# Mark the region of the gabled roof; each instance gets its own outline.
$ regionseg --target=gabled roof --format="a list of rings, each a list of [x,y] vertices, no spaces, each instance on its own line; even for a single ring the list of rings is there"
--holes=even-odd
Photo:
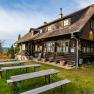
[[[77,14],[83,13],[83,10],[84,12],[87,8],[91,7],[89,5],[88,7],[81,9],[72,13],[62,17],[63,18],[59,18],[55,20],[43,25],[38,27],[37,29],[40,29],[44,27],[55,23],[63,20],[69,17],[71,17]]]
[[[51,32],[47,32],[43,35],[39,37],[38,37],[34,40],[40,39],[52,37],[66,34],[74,32],[79,32],[85,25],[92,16],[93,16],[94,12],[94,5],[92,5],[84,9],[85,12],[81,15],[80,19],[76,21],[76,22],[69,26],[68,27],[57,30]],[[82,11],[82,10],[81,9],[81,11]],[[77,13],[77,12],[76,11],[76,13]]]
[[[32,32],[28,32],[28,33],[24,35],[21,39],[20,39],[15,43],[20,43],[28,41],[32,36]]]
[[[27,33],[17,41],[15,42],[17,43],[21,43],[29,41],[33,38],[36,38],[37,34],[37,33],[34,35],[33,36],[34,32],[38,32],[38,30],[34,28],[30,28],[29,32]]]
[[[32,32],[29,32],[25,35],[19,40],[15,43],[17,43],[26,42],[31,40],[35,40],[47,38],[61,35],[68,34],[74,32],[79,32],[85,25],[92,16],[93,16],[94,12],[94,4],[92,5],[80,10],[66,16],[62,18],[60,18],[45,25],[39,27],[36,29],[39,29],[49,25],[57,22],[65,19],[73,16],[81,14],[79,15],[81,15],[79,20],[78,20],[74,23],[69,26],[68,27],[57,30],[51,31],[50,33],[50,31],[43,33],[38,33],[34,35],[32,35]]]

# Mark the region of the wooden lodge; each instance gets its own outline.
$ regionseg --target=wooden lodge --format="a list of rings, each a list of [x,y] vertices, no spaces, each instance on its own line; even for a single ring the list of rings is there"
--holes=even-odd
[[[93,63],[94,61],[94,5],[91,5],[85,8],[70,14],[66,16],[63,16],[60,18],[48,23],[46,22],[41,26],[35,29],[33,28],[30,29],[30,31],[16,42],[19,46],[20,48],[19,55],[28,57],[28,59],[32,58],[33,57],[38,58],[40,57],[45,59],[46,60],[58,62],[59,60],[63,60],[70,64],[70,63],[75,65],[78,66],[79,64],[91,62]]]

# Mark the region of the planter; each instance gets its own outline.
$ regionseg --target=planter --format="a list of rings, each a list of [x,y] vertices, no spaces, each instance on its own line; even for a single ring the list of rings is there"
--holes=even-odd
[[[61,66],[64,66],[65,65],[65,61],[63,60],[61,60],[60,63]]]
[[[45,62],[48,63],[52,63],[49,61]]]

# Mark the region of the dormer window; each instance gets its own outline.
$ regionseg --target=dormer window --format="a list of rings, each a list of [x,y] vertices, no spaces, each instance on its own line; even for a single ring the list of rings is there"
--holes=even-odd
[[[94,21],[92,20],[91,19],[90,26],[92,30],[94,27]]]
[[[40,29],[39,33],[42,33],[42,29]]]
[[[90,30],[89,35],[89,40],[93,40],[93,32],[94,31]]]
[[[64,26],[66,26],[70,25],[70,18],[66,19],[64,21]]]
[[[48,31],[51,31],[52,29],[51,25],[49,26],[48,27]]]

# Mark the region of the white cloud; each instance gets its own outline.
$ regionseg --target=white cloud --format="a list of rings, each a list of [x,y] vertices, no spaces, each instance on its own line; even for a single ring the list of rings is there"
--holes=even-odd
[[[30,27],[36,27],[43,23],[43,21],[52,19],[50,16],[42,13],[40,13],[37,11],[35,11],[35,12],[31,10],[32,11],[28,10],[30,11],[22,11],[14,10],[16,11],[10,10],[8,10],[4,8],[0,8],[0,39],[2,40],[6,40],[5,45],[10,46],[12,43],[16,41],[18,34],[19,34],[23,35],[29,31]]]
[[[77,2],[79,8],[82,8],[88,6],[92,4],[94,4],[94,0],[75,0],[77,1],[73,0],[76,2]]]
[[[50,9],[49,5],[46,9],[45,11],[45,9],[41,10],[39,10],[40,8],[38,7],[41,7],[37,5],[27,4],[24,2],[22,4],[16,3],[18,4],[13,5],[14,9],[9,9],[2,7],[0,7],[0,39],[2,40],[6,40],[5,43],[6,46],[9,46],[17,40],[18,33],[19,34],[23,35],[28,32],[30,27],[37,27],[43,23],[43,21],[49,21],[55,19],[55,15],[56,14],[57,16],[58,12],[57,14],[58,10],[56,13],[54,13],[55,10],[53,10],[55,5],[56,10],[57,9],[58,9],[58,7],[62,7],[62,4],[59,3],[61,0],[55,0],[55,2],[52,1],[53,8],[51,11],[49,11]],[[74,8],[75,6],[74,7],[73,5],[73,9],[82,8],[94,3],[94,0],[75,0],[73,1],[77,3],[76,8]],[[48,12],[47,10],[48,8]],[[58,6],[57,5],[58,3]]]

